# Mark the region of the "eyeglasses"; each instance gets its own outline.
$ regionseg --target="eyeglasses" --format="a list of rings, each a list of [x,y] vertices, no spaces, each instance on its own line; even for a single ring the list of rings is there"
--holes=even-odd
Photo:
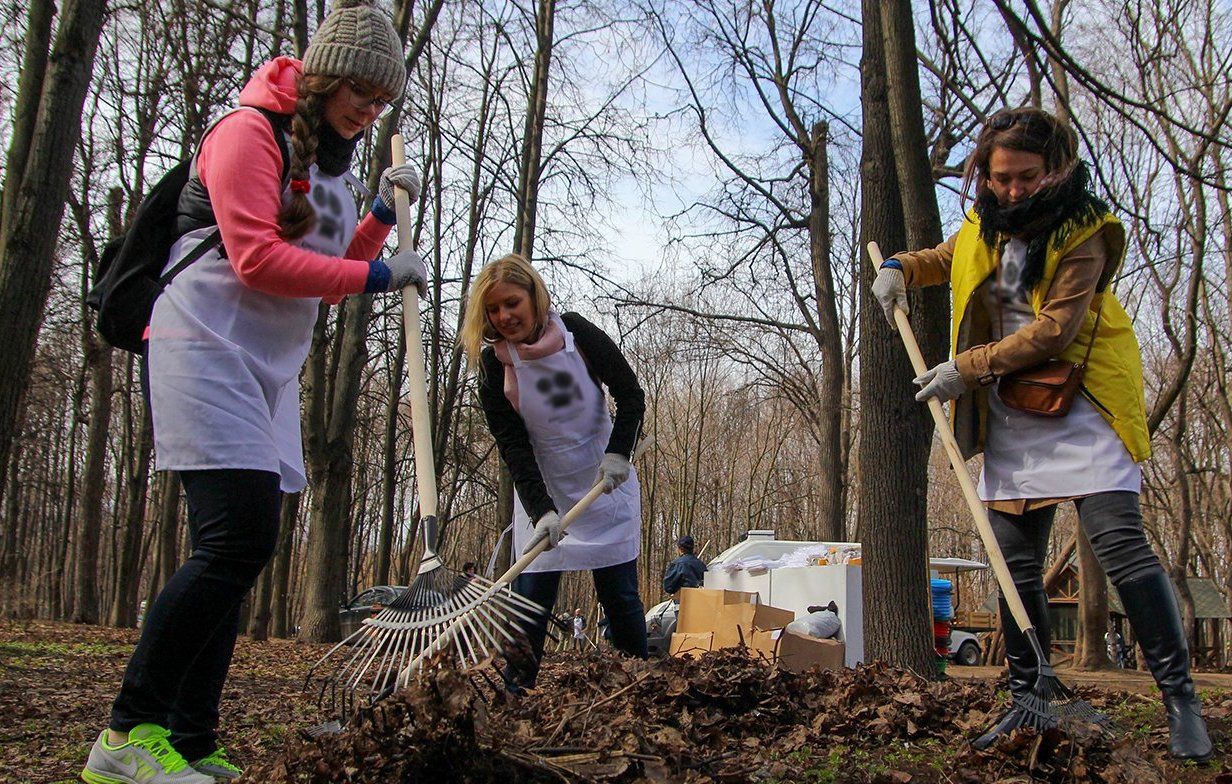
[[[355,109],[366,110],[370,107],[375,108],[378,116],[382,115],[390,108],[391,104],[389,100],[378,95],[377,91],[366,88],[354,80],[346,78],[345,83],[348,90],[348,101]]]

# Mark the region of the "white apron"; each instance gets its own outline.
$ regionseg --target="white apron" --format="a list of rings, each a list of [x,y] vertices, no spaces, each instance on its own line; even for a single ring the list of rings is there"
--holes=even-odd
[[[989,410],[983,464],[977,489],[982,501],[1077,497],[1108,491],[1140,492],[1141,471],[1116,433],[1088,400],[1079,393],[1066,417],[1041,417],[1012,409],[1002,403],[994,386],[988,389]],[[1021,281],[1026,259],[1026,243],[1015,238],[1006,245],[994,279],[980,291],[990,320],[992,340],[1000,340],[1036,319]]]
[[[520,409],[544,483],[561,516],[592,489],[613,428],[602,389],[592,381],[584,360],[575,348],[573,336],[554,312],[550,316],[564,334],[564,349],[539,360],[522,360],[513,344],[507,345],[517,378]],[[640,490],[635,470],[628,480],[610,494],[601,495],[570,527],[558,546],[538,556],[525,571],[532,572],[590,570],[629,562],[640,554]],[[515,559],[533,538],[533,525],[515,491],[513,526],[513,543]]]
[[[214,248],[178,274],[156,301],[151,318],[149,354],[150,384],[157,470],[186,470],[236,468],[278,472],[283,492],[296,492],[307,486],[301,440],[299,375],[310,348],[320,299],[284,297],[251,290],[240,281],[229,262]],[[341,257],[349,245],[357,223],[356,202],[346,186],[355,179],[348,173],[334,178],[312,167],[310,198],[319,217],[314,229],[294,244],[324,254]],[[215,228],[209,227],[188,233],[174,244],[165,270],[171,268]]]

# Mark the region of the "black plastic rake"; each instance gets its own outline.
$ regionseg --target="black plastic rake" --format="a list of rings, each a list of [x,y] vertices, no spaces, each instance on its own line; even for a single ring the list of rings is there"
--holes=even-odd
[[[1088,702],[1078,699],[1073,691],[1056,676],[1014,583],[984,507],[968,472],[962,454],[942,405],[936,398],[930,398],[928,406],[954,473],[958,480],[984,546],[996,579],[1016,624],[1028,639],[1038,662],[1037,677],[1030,691],[1015,695],[1012,706],[997,725],[994,737],[988,737],[986,745],[990,745],[995,737],[1018,727],[1029,727],[1042,731],[1058,727],[1070,722],[1081,722],[1097,726],[1102,733],[1110,730],[1112,721]],[[895,307],[894,312],[895,323],[916,373],[922,376],[929,368],[918,345],[906,313]],[[867,247],[875,269],[880,268],[884,259],[876,242],[870,242]]]

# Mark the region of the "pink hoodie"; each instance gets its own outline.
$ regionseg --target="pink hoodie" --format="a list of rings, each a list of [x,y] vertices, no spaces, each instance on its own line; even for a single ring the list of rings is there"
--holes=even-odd
[[[342,296],[363,292],[369,271],[369,260],[377,256],[391,228],[369,214],[359,224],[343,259],[313,252],[288,243],[279,236],[278,215],[282,205],[282,156],[267,120],[253,112],[235,112],[221,121],[203,142],[197,162],[198,173],[209,194],[214,213],[231,265],[242,283],[260,292],[289,297],[321,297],[335,304]],[[303,69],[299,60],[281,56],[261,67],[240,93],[239,104],[292,115],[297,99],[296,81]]]

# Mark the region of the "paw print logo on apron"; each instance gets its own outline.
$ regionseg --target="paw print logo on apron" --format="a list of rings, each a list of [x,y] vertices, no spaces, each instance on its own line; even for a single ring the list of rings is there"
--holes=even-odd
[[[345,194],[338,193],[335,189],[319,186],[315,183],[310,192],[310,198],[314,205],[317,215],[317,224],[311,242],[313,249],[322,252],[328,252],[314,246],[318,244],[336,247],[343,230],[342,218],[344,210],[342,198]]]
[[[570,373],[563,371],[558,371],[547,377],[540,378],[536,383],[536,389],[545,396],[550,406],[557,409],[565,408],[575,401],[583,401],[583,393],[581,387]]]
[[[520,392],[519,414],[526,426],[544,482],[559,511],[567,510],[592,488],[613,427],[602,390],[591,380],[584,360],[574,345],[574,337],[555,313],[550,316],[562,331],[566,343],[562,350],[537,360],[522,359],[514,346],[509,348]],[[633,560],[640,551],[640,491],[634,471],[632,477],[609,495],[604,495],[576,520],[559,546],[542,554],[528,568],[528,572],[601,568]],[[533,527],[520,500],[515,498],[513,528],[515,552],[522,552],[533,533]]]

